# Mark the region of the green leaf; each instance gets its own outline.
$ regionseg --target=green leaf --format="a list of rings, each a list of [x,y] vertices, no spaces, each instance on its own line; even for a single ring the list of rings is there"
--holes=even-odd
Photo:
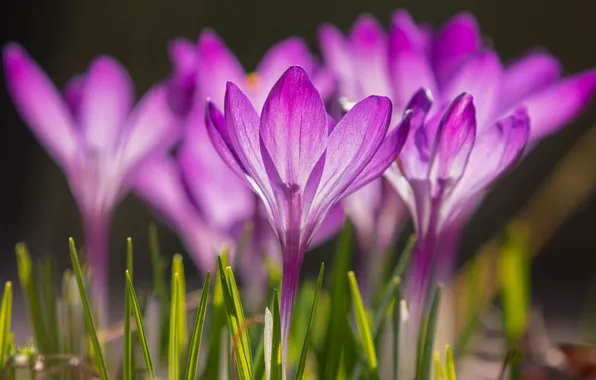
[[[186,380],[192,380],[196,379],[197,370],[199,358],[202,333],[205,320],[208,296],[210,285],[210,273],[207,272],[202,291],[200,303],[197,313],[194,326],[193,333],[191,340],[186,371]]]
[[[366,312],[363,303],[356,278],[354,272],[350,271],[348,274],[349,287],[357,326],[360,340],[360,346],[364,353],[365,358],[369,375],[378,378],[378,365],[375,348],[370,329]]]
[[[179,374],[180,357],[179,353],[180,345],[180,340],[179,336],[180,332],[179,301],[180,293],[180,287],[179,283],[180,279],[180,273],[173,271],[172,276],[172,280],[170,314],[169,344],[168,365],[168,378],[171,380],[179,380]]]
[[[124,326],[123,347],[123,373],[122,375],[124,380],[132,380],[134,371],[132,363],[132,342],[131,325],[130,321],[131,317],[130,286],[125,288],[124,313],[124,318],[123,322]],[[132,280],[133,268],[133,250],[131,238],[127,238],[127,269],[126,273]]]
[[[346,323],[346,316],[349,312],[348,287],[348,282],[345,276],[349,269],[352,258],[353,236],[352,230],[350,224],[346,221],[337,246],[334,265],[334,270],[332,276],[331,305],[331,311],[327,325],[327,333],[324,346],[326,353],[321,368],[324,372],[318,378],[332,379],[336,379],[339,371],[342,352],[346,336],[345,332],[348,327]]]
[[[397,264],[392,275],[392,278],[396,277],[403,278],[403,273],[404,275],[406,269],[408,268],[412,253],[414,248],[416,244],[416,235],[411,235],[406,244],[401,254]]]
[[[179,337],[180,353],[186,352],[188,344],[188,334],[187,317],[185,300],[186,292],[186,287],[184,269],[182,256],[178,254],[173,256],[172,269],[172,275],[178,272],[178,280],[177,284],[178,288],[178,306],[177,304],[178,311],[177,313],[179,320],[178,326],[179,330]],[[175,286],[173,282],[171,286]]]
[[[44,354],[51,353],[51,344],[50,339],[47,334],[48,332],[45,326],[42,318],[41,305],[36,289],[35,281],[33,277],[32,263],[27,246],[23,243],[16,244],[16,252],[19,278],[21,286],[23,290],[25,301],[29,315],[30,321],[32,325],[34,334],[40,353]]]
[[[127,270],[126,274],[127,286],[127,292],[130,298],[130,302],[132,309],[132,313],[135,319],[137,331],[144,359],[147,374],[150,380],[154,379],[155,376],[150,352],[146,334],[142,319],[142,314],[136,294],[134,290],[132,279],[130,274]]]
[[[423,380],[429,380],[430,378],[432,361],[434,340],[442,290],[442,286],[439,285],[436,290],[435,294],[433,298],[428,317],[423,322],[420,328],[418,346],[418,350],[419,356],[417,360],[417,375],[416,379]]]
[[[153,293],[161,305],[160,326],[159,357],[163,359],[167,354],[169,342],[169,310],[170,302],[167,287],[166,272],[168,264],[167,260],[163,259],[161,255],[160,245],[158,235],[156,224],[150,223],[148,232],[149,238],[149,245],[153,274]]]
[[[323,281],[324,271],[324,263],[322,263],[320,269],[317,281],[317,283],[312,305],[306,333],[299,362],[298,368],[296,374],[296,379],[300,380],[303,378],[306,365],[306,361],[311,338],[312,328],[316,314],[316,311],[321,290]]]
[[[400,338],[401,316],[401,289],[400,278],[394,277],[392,281],[394,285],[394,292],[393,311],[392,316],[393,332],[392,336],[393,356],[393,365],[394,379],[397,380],[399,376],[399,342]]]
[[[272,338],[271,347],[271,357],[270,368],[271,380],[282,380],[283,374],[281,348],[282,350],[281,333],[281,329],[280,306],[277,291],[274,292],[273,308],[273,312],[272,316],[273,322],[271,340]]]
[[[10,334],[12,311],[12,300],[13,296],[12,289],[12,282],[8,281],[5,284],[0,311],[0,374],[3,371],[7,358],[10,345]]]
[[[529,270],[528,232],[519,225],[514,225],[508,229],[508,238],[503,248],[501,256],[501,271],[502,301],[504,312],[504,324],[506,336],[510,342],[514,342],[521,338],[524,334],[528,317],[530,305],[529,297],[530,279]]]
[[[446,346],[445,363],[445,380],[456,380],[456,376],[454,360],[452,351],[450,346],[448,345]]]
[[[245,322],[243,313],[241,307],[239,309],[240,301],[235,281],[230,267],[224,268],[221,256],[218,259],[218,269],[221,280],[222,288],[222,292],[229,330],[231,335],[233,348],[236,354],[236,363],[239,376],[241,380],[253,379],[253,373],[252,358],[250,352],[250,346],[248,334],[245,328]]]
[[[254,378],[259,380],[264,378],[265,372],[265,358],[264,351],[265,349],[264,344],[265,340],[264,337],[265,333],[263,331],[263,334],[259,334],[260,338],[258,342],[256,351],[256,355],[253,361],[254,365]]]
[[[74,240],[70,237],[69,242],[70,254],[74,272],[78,287],[79,292],[83,306],[87,331],[88,331],[96,360],[99,373],[101,380],[107,380],[108,376],[106,366],[105,364],[101,347],[96,330],[93,316],[85,286],[82,270],[78,258]]]

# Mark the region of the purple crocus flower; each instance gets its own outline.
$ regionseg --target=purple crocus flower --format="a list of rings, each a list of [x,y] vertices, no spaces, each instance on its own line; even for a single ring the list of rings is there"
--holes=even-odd
[[[261,105],[277,78],[292,64],[299,64],[309,68],[311,74],[317,77],[320,90],[329,94],[333,81],[317,65],[304,42],[296,38],[287,39],[273,46],[265,55],[256,72],[247,75],[234,55],[212,31],[201,32],[196,45],[184,39],[175,40],[170,46],[170,57],[175,70],[169,81],[169,100],[174,111],[185,119],[185,137],[175,159],[164,155],[149,163],[138,173],[135,192],[176,230],[200,268],[205,271],[214,269],[215,252],[220,253],[223,245],[230,247],[233,253],[247,222],[252,223],[253,230],[245,250],[244,263],[254,265],[239,265],[243,272],[250,275],[248,282],[256,289],[266,280],[264,265],[257,265],[267,254],[277,259],[279,251],[274,233],[268,221],[262,206],[258,205],[258,198],[244,180],[235,175],[215,150],[207,134],[205,123],[205,105],[208,97],[220,108],[224,103],[224,93],[227,81],[232,80],[243,83],[252,102]],[[317,242],[323,242],[340,229],[343,221],[341,209],[337,207],[316,237]]]
[[[162,154],[172,146],[178,135],[178,124],[167,104],[166,89],[160,85],[156,85],[145,94],[133,109],[134,94],[133,85],[125,69],[112,58],[102,57],[95,59],[85,74],[73,79],[67,87],[66,94],[62,96],[45,74],[20,46],[12,44],[4,48],[4,64],[8,89],[17,109],[40,143],[63,170],[78,205],[85,229],[85,240],[88,260],[93,270],[94,290],[100,302],[106,302],[107,271],[109,230],[115,208],[130,188],[133,173],[142,163],[151,157]]]
[[[463,220],[467,220],[470,214],[470,204],[475,206],[487,187],[498,177],[518,161],[529,139],[530,123],[526,109],[519,109],[510,115],[491,124],[480,131],[477,122],[477,110],[470,94],[464,93],[442,107],[431,108],[432,104],[428,91],[421,90],[415,94],[408,107],[412,119],[411,130],[398,161],[390,166],[385,175],[393,184],[409,207],[412,214],[418,237],[411,283],[411,313],[413,320],[419,322],[435,255],[442,255],[443,243],[449,243],[454,226],[460,227]]]
[[[532,120],[528,143],[534,143],[568,125],[588,105],[596,90],[596,70],[591,70],[562,79],[560,63],[548,53],[534,51],[507,65],[502,64],[496,52],[484,46],[476,21],[472,15],[463,12],[450,20],[436,33],[427,25],[416,25],[408,13],[400,10],[394,14],[390,34],[386,34],[376,20],[367,15],[360,17],[346,39],[334,26],[326,25],[320,29],[320,40],[325,62],[337,77],[341,100],[347,107],[368,95],[378,94],[390,97],[394,105],[394,118],[400,117],[413,95],[422,87],[427,88],[434,99],[434,107],[443,107],[465,91],[474,97],[476,133],[479,137],[490,132],[498,120],[502,120],[523,106]],[[450,275],[462,231],[482,198],[482,192],[467,199],[456,219],[440,228],[450,233],[443,240],[439,265],[439,280],[445,280]],[[424,210],[412,210],[414,218],[420,219]],[[439,109],[431,109],[430,114],[439,114]],[[414,151],[416,157],[424,157]],[[402,157],[404,161],[412,158]]]
[[[372,96],[358,103],[336,124],[327,114],[321,97],[302,68],[294,66],[288,69],[276,83],[266,99],[260,117],[245,93],[231,82],[227,84],[223,116],[212,103],[208,103],[207,114],[208,129],[215,148],[231,169],[248,182],[263,202],[270,222],[279,240],[283,258],[283,273],[281,303],[283,357],[287,357],[287,344],[298,277],[304,255],[315,233],[332,206],[343,198],[379,176],[396,157],[407,135],[409,121],[387,134],[391,112],[391,102],[385,97]]]

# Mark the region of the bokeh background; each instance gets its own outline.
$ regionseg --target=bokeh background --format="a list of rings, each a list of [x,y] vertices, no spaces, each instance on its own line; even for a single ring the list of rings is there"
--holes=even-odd
[[[302,36],[317,52],[316,29],[322,22],[331,22],[346,31],[361,12],[371,12],[387,26],[393,9],[406,7],[418,21],[431,21],[436,27],[459,11],[468,10],[475,14],[486,37],[506,61],[536,46],[548,50],[560,59],[566,72],[573,73],[596,66],[596,2],[587,0],[475,0],[404,0],[400,1],[322,0],[281,1],[269,0],[236,1],[226,0],[113,0],[91,1],[65,0],[3,0],[1,7],[2,46],[10,40],[22,44],[60,87],[71,75],[81,72],[94,57],[100,54],[113,55],[128,68],[140,94],[153,83],[166,77],[170,69],[166,51],[167,42],[180,35],[194,40],[203,27],[212,27],[219,33],[248,70],[255,67],[263,52],[276,41],[292,35]],[[67,238],[72,235],[82,243],[82,231],[77,210],[62,174],[34,139],[13,108],[2,79],[1,94],[0,165],[0,282],[17,279],[13,245],[21,240],[27,242],[34,257],[50,251],[58,258],[61,269],[69,266]],[[533,264],[533,294],[551,322],[564,321],[572,324],[576,321],[589,294],[596,298],[596,200],[594,195],[580,205],[568,221],[551,236]],[[496,186],[468,229],[463,245],[462,262],[499,229],[505,221],[527,202],[555,165],[586,131],[596,127],[596,104],[590,110],[566,129],[538,145],[518,168]],[[121,282],[124,264],[125,238],[131,235],[135,244],[137,276],[150,278],[149,261],[141,258],[147,251],[147,226],[153,218],[139,201],[129,196],[118,209],[112,233],[112,278],[116,284]],[[163,252],[170,254],[183,251],[182,245],[168,229],[162,226],[160,230]],[[327,253],[308,256],[305,271],[312,270]],[[596,148],[587,163],[596,170]]]

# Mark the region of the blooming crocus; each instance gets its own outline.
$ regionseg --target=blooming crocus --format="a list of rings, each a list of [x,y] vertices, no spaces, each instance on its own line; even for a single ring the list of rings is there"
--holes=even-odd
[[[372,96],[358,103],[336,124],[327,114],[321,97],[302,68],[294,66],[288,69],[277,82],[269,94],[259,115],[245,93],[232,83],[227,84],[223,115],[212,103],[208,104],[207,117],[208,129],[215,148],[231,169],[248,182],[263,201],[269,220],[275,231],[282,249],[283,271],[281,302],[281,313],[284,363],[287,353],[291,318],[299,273],[304,255],[314,234],[333,205],[351,193],[379,176],[396,157],[407,134],[408,126],[400,126],[387,134],[391,112],[391,102],[385,97]]]
[[[80,211],[84,226],[87,257],[93,271],[93,289],[100,302],[106,303],[107,271],[109,230],[114,211],[118,203],[129,190],[134,172],[145,161],[168,150],[177,138],[178,125],[168,106],[165,87],[157,85],[148,91],[133,109],[134,95],[133,85],[125,69],[111,57],[96,58],[85,73],[70,82],[63,97],[39,67],[20,46],[13,44],[4,48],[4,64],[8,89],[17,109],[40,143],[61,168],[66,176]]]
[[[492,123],[482,131],[478,130],[476,108],[471,95],[463,92],[449,104],[431,111],[432,104],[428,91],[421,90],[415,94],[408,107],[412,119],[411,130],[398,161],[389,168],[385,174],[408,205],[412,214],[418,237],[411,286],[411,314],[414,320],[419,321],[435,257],[442,253],[443,243],[450,238],[445,234],[452,233],[451,226],[460,223],[460,218],[469,216],[469,208],[494,180],[519,160],[529,138],[530,122],[525,109],[519,109],[504,118]]]
[[[562,79],[560,63],[548,53],[534,51],[507,65],[502,64],[496,52],[484,46],[475,18],[467,13],[458,14],[435,33],[428,25],[416,25],[408,13],[399,10],[393,16],[391,29],[387,36],[378,22],[368,15],[361,16],[346,39],[334,26],[326,25],[320,29],[320,41],[326,64],[336,74],[342,103],[349,105],[371,94],[387,95],[394,103],[394,118],[400,117],[412,96],[423,86],[432,94],[434,107],[441,108],[465,91],[474,97],[476,134],[480,136],[489,132],[495,123],[523,107],[531,120],[529,143],[534,143],[569,124],[588,105],[596,89],[596,73],[594,69]],[[450,273],[462,231],[482,198],[482,193],[469,198],[457,219],[441,228],[451,231],[441,250],[439,267],[444,281]],[[431,114],[439,113],[439,109],[431,109]]]
[[[174,71],[168,83],[170,105],[177,114],[184,118],[185,136],[175,159],[165,155],[145,165],[138,173],[134,191],[178,233],[197,264],[204,272],[214,268],[215,252],[220,252],[223,245],[230,247],[232,255],[242,236],[247,222],[253,226],[245,251],[243,263],[252,265],[239,265],[242,274],[250,275],[247,282],[256,289],[262,285],[265,273],[263,265],[255,265],[267,255],[277,258],[278,249],[274,233],[254,193],[244,180],[235,175],[215,150],[208,136],[205,124],[205,105],[208,97],[219,107],[223,106],[226,82],[232,80],[244,83],[252,103],[261,105],[277,78],[292,64],[304,65],[316,76],[323,92],[329,92],[330,86],[329,76],[318,68],[305,43],[297,38],[290,38],[275,45],[267,52],[255,73],[247,75],[233,54],[211,30],[201,32],[196,45],[184,39],[178,39],[171,43],[169,51]],[[317,234],[316,240],[322,242],[339,230],[344,219],[341,210],[338,206],[325,223],[325,228]]]

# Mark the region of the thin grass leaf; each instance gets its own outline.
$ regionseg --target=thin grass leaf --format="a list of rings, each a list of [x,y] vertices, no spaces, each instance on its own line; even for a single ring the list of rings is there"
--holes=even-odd
[[[320,269],[317,281],[315,293],[312,305],[306,333],[302,349],[296,374],[296,380],[300,380],[303,378],[306,365],[306,361],[311,338],[312,328],[316,314],[316,311],[321,290],[323,282],[324,270],[324,263],[322,263]]]
[[[262,379],[265,375],[266,370],[265,357],[265,338],[266,334],[264,328],[263,334],[259,334],[261,337],[256,347],[256,353],[255,357],[253,361],[254,365],[254,375],[255,379]],[[267,315],[265,315],[265,324],[267,319]],[[266,313],[268,312],[270,313],[268,309],[266,309]]]
[[[411,235],[406,244],[401,254],[397,264],[392,274],[392,278],[396,277],[403,278],[403,275],[408,267],[411,257],[414,248],[416,244],[416,235]]]
[[[340,366],[340,362],[346,336],[345,332],[348,327],[346,317],[349,311],[348,289],[348,282],[345,275],[348,271],[352,258],[353,236],[352,229],[348,221],[346,221],[338,243],[335,256],[334,269],[332,277],[331,304],[331,310],[327,324],[327,335],[323,346],[326,353],[320,356],[322,373],[319,374],[319,378],[330,379],[336,379]]]
[[[274,295],[273,305],[272,322],[273,320],[271,339],[271,351],[270,368],[271,380],[282,380],[284,368],[282,368],[282,360],[281,349],[282,345],[281,338],[281,330],[280,307],[279,298],[277,293],[275,290]]]
[[[444,378],[444,374],[441,362],[440,356],[438,352],[434,352],[434,380],[443,380]]]
[[[27,246],[23,243],[16,244],[16,253],[19,278],[21,286],[23,290],[25,301],[29,315],[30,321],[32,325],[35,339],[37,343],[40,353],[45,354],[51,353],[51,347],[52,345],[48,336],[48,331],[44,325],[41,310],[41,302],[36,291],[36,286],[32,271],[33,266]]]
[[[47,329],[47,333],[51,352],[59,352],[60,350],[59,328],[57,310],[57,296],[55,280],[55,269],[54,260],[50,257],[45,257],[44,259],[40,260],[38,268],[40,273],[41,283],[42,285],[38,292],[41,296],[42,302],[42,316],[44,319],[44,325]]]
[[[7,359],[10,341],[10,334],[12,311],[12,300],[13,296],[12,287],[12,282],[9,281],[5,283],[0,310],[0,373],[3,373],[4,367]]]
[[[179,320],[178,324],[179,332],[179,348],[181,354],[186,352],[188,344],[188,330],[186,308],[185,302],[186,288],[184,269],[182,256],[178,254],[173,256],[172,269],[172,274],[178,273],[178,279],[177,286],[179,287],[178,292],[178,313],[177,313]],[[175,286],[173,282],[171,286]]]
[[[245,222],[243,227],[242,234],[238,243],[234,257],[233,268],[235,269],[241,264],[243,255],[244,255],[248,242],[249,242],[254,230],[254,222],[249,220],[249,221]]]
[[[236,288],[235,292],[230,286],[235,285],[235,281],[230,281],[229,272],[224,268],[222,258],[218,257],[218,269],[221,280],[223,298],[229,330],[231,335],[233,347],[232,348],[235,352],[237,370],[241,380],[253,379],[252,357],[249,356],[250,348],[245,345],[248,340],[248,335],[245,329],[245,321],[242,313],[236,307],[240,300],[233,296],[238,293]]]
[[[192,380],[196,379],[197,370],[199,358],[202,333],[205,320],[208,296],[210,287],[210,274],[208,271],[203,286],[199,308],[198,308],[191,340],[186,371],[186,380]]]
[[[155,377],[148,341],[143,323],[141,310],[133,285],[132,279],[130,274],[127,270],[126,277],[127,292],[130,298],[130,303],[135,320],[138,336],[141,346],[148,378],[151,380]]]
[[[179,314],[179,299],[180,285],[179,287],[180,276],[178,272],[174,272],[172,275],[172,284],[171,295],[169,340],[168,363],[168,380],[178,380],[179,378],[180,354],[179,356],[180,340],[179,336],[180,330],[179,325],[180,321]]]
[[[71,237],[69,241],[70,254],[74,272],[82,302],[85,316],[86,327],[89,334],[97,367],[99,372],[100,378],[104,380],[108,379],[107,369],[105,363],[101,347],[96,330],[93,316],[85,286],[82,269],[81,269],[74,241]]]
[[[518,225],[514,225],[508,229],[508,238],[501,255],[501,268],[502,300],[504,315],[504,325],[507,338],[510,342],[514,342],[521,338],[525,331],[530,307],[530,301],[529,290],[530,286],[529,271],[528,232]]]
[[[360,347],[363,351],[366,360],[369,376],[376,378],[378,378],[378,363],[376,355],[375,348],[370,329],[366,312],[363,303],[357,281],[354,272],[350,271],[348,274],[349,287],[357,326],[360,340]]]
[[[222,357],[222,343],[225,345],[227,341],[225,327],[227,323],[227,316],[224,304],[223,289],[222,284],[223,280],[218,269],[215,277],[215,281],[212,300],[212,307],[209,320],[209,344],[205,369],[202,375],[202,379],[208,380],[220,378],[220,372]]]
[[[418,345],[417,371],[417,375],[416,379],[423,380],[429,380],[430,378],[433,353],[433,348],[440,302],[442,290],[442,286],[439,285],[436,290],[428,315],[423,322],[420,329]]]
[[[123,322],[124,326],[123,345],[123,358],[122,375],[124,380],[132,380],[134,371],[132,363],[133,357],[132,349],[131,318],[131,314],[130,287],[126,286],[125,290],[124,311],[124,318]],[[133,273],[133,250],[131,238],[127,238],[127,268],[126,275],[132,279]]]
[[[401,286],[399,278],[393,278],[393,283],[395,284],[394,291],[393,311],[392,316],[392,322],[393,332],[392,336],[393,358],[393,367],[394,379],[397,380],[399,376],[399,351],[400,329],[402,321],[401,310]]]
[[[149,240],[149,247],[153,273],[152,279],[153,287],[153,292],[161,306],[160,323],[159,357],[163,360],[167,355],[169,340],[169,308],[170,304],[169,295],[167,288],[166,272],[168,264],[167,260],[162,258],[157,228],[155,224],[151,223],[148,230]]]
[[[456,375],[453,354],[451,348],[448,344],[446,347],[445,360],[445,380],[456,380]]]
[[[252,359],[252,354],[251,349],[250,336],[247,329],[246,320],[243,309],[239,292],[231,266],[226,268],[226,275],[230,291],[231,291],[234,302],[234,306],[239,316],[241,322],[241,329],[242,333],[239,338],[244,346],[246,351],[247,359],[251,368],[251,373],[253,368]]]

